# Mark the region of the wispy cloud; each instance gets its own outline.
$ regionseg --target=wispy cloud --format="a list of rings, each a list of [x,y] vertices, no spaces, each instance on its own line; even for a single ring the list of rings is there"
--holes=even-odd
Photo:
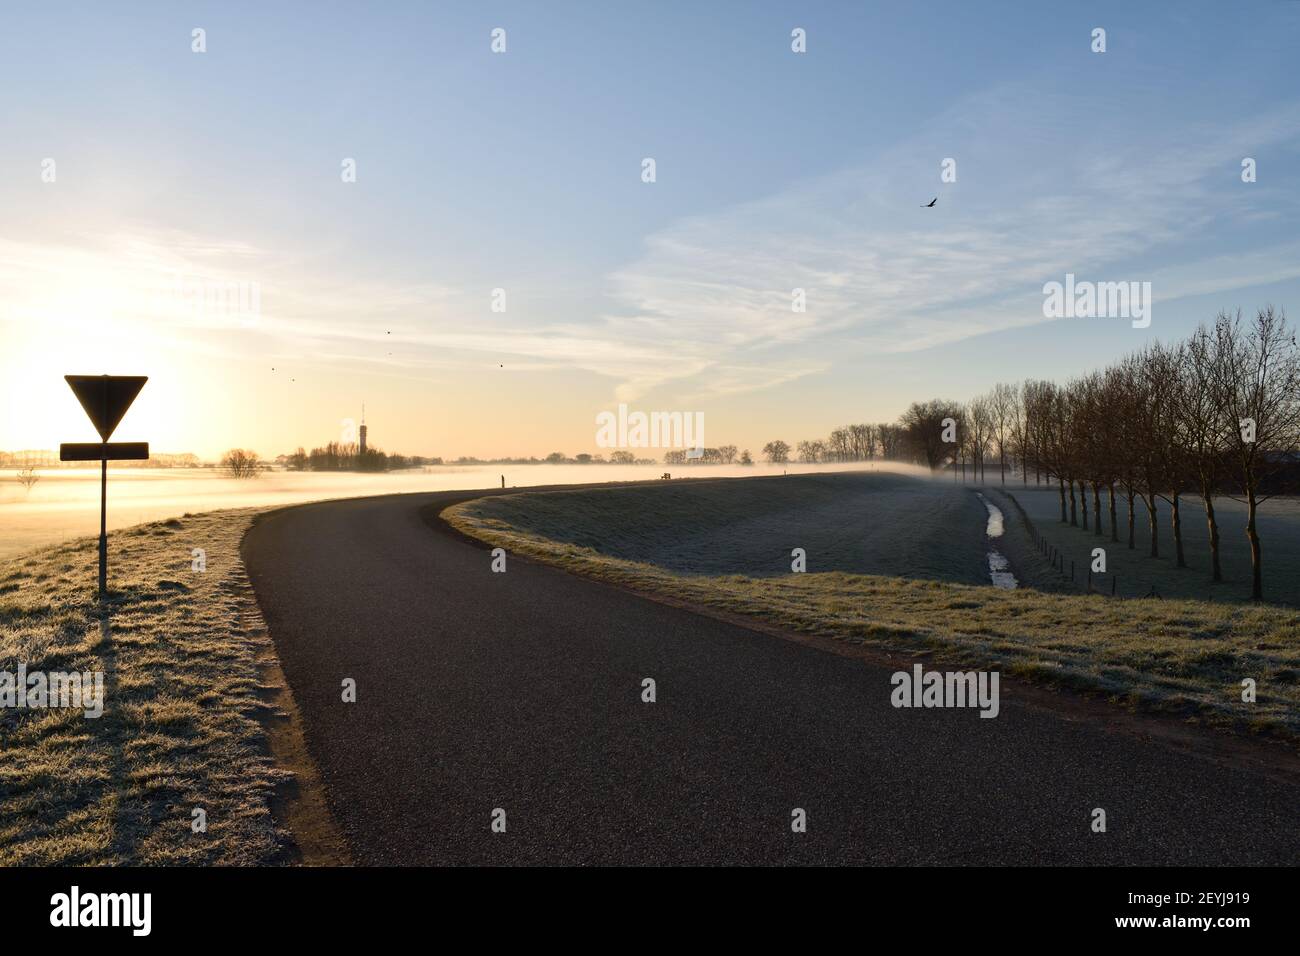
[[[215,238],[172,229],[0,239],[0,318],[67,326],[113,318],[197,350],[280,354],[323,365],[368,362],[398,374],[505,364],[515,369],[579,369],[608,378],[618,399],[633,400],[660,387],[705,398],[769,387],[830,369],[846,350],[894,353],[920,350],[990,332],[1043,322],[1041,284],[1069,272],[1099,280],[1152,280],[1159,301],[1300,276],[1300,243],[1268,236],[1294,218],[1300,198],[1293,192],[1264,206],[1237,177],[1244,143],[1257,150],[1298,139],[1300,104],[1291,104],[1226,125],[1138,125],[1121,113],[1071,139],[1069,119],[1086,107],[1062,95],[1005,86],[962,98],[918,136],[839,171],[712,214],[686,218],[646,238],[641,256],[591,283],[610,304],[600,315],[490,312],[486,290],[461,288],[453,281],[413,281],[351,273],[307,251],[275,252],[238,239]],[[259,284],[261,313],[251,325],[245,316],[187,312],[156,292],[181,277]],[[940,161],[957,159],[957,183],[939,185]],[[806,290],[807,311],[791,311],[792,290]],[[1213,240],[1231,232],[1232,248]],[[937,208],[920,208],[937,193]]]
[[[644,256],[610,277],[614,297],[625,309],[605,325],[623,340],[669,342],[681,365],[705,370],[742,365],[745,374],[725,376],[727,389],[743,389],[783,381],[802,364],[829,364],[846,341],[879,353],[915,351],[985,333],[1042,322],[1042,284],[1068,271],[1116,280],[1157,277],[1161,299],[1300,275],[1300,261],[1289,244],[1204,256],[1191,245],[1229,219],[1257,219],[1261,211],[1242,191],[1238,173],[1243,142],[1257,149],[1298,136],[1300,109],[1293,105],[1234,125],[1136,131],[1119,117],[1062,151],[1060,129],[1043,136],[1023,118],[1080,116],[1079,104],[1065,97],[1002,89],[964,98],[915,141],[892,147],[868,163],[711,216],[685,221],[647,240]],[[659,376],[626,376],[627,392],[651,387],[672,375],[664,369]],[[939,185],[940,161],[957,158],[958,182]],[[791,312],[793,288],[807,290],[807,313]],[[1179,253],[1192,258],[1177,269],[1161,267],[1162,258]],[[935,194],[941,198],[936,209],[920,208]]]

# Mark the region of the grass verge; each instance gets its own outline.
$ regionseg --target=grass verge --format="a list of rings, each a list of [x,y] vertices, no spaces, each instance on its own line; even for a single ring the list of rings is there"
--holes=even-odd
[[[268,801],[287,773],[273,766],[261,718],[271,689],[260,683],[258,658],[267,642],[239,554],[239,544],[257,510],[214,512],[138,526],[110,535],[110,598],[102,608],[95,596],[97,540],[82,539],[0,563],[0,671],[96,671],[104,673],[104,708],[97,720],[71,709],[0,709],[0,865],[177,865],[256,864],[280,861],[285,841],[273,822]],[[206,812],[206,832],[193,832],[194,809]],[[205,551],[206,571],[193,570],[194,548]]]
[[[839,572],[791,574],[773,578],[726,574],[697,575],[670,571],[649,563],[604,555],[591,547],[556,541],[529,526],[526,494],[463,501],[444,510],[441,517],[463,534],[592,578],[760,620],[796,631],[913,653],[935,652],[956,665],[1000,670],[1004,674],[1055,687],[1100,694],[1135,709],[1171,714],[1225,729],[1276,736],[1293,744],[1300,735],[1300,613],[1272,606],[1228,605],[1189,600],[1114,600],[1100,596],[1078,596]],[[632,535],[638,523],[655,521],[655,512],[629,508],[623,519]],[[1257,701],[1244,703],[1242,680],[1256,681]],[[580,528],[585,518],[578,495],[571,521]]]

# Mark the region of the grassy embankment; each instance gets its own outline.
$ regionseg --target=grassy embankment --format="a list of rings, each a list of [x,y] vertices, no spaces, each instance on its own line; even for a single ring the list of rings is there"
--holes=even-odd
[[[966,502],[981,529],[983,509],[971,491],[949,485],[942,494],[951,506],[917,508],[906,501],[917,491],[879,483],[872,514],[904,514],[882,535],[860,520],[861,494],[827,495],[825,487],[809,486],[805,506],[792,507],[806,478],[669,485],[665,487],[520,494],[465,502],[446,509],[442,516],[463,533],[575,572],[800,631],[912,653],[933,652],[943,663],[997,669],[1010,676],[1105,696],[1135,708],[1173,714],[1222,727],[1295,739],[1300,733],[1300,613],[1284,608],[1185,600],[1117,600],[1108,597],[997,590],[992,587],[826,568],[825,551],[808,548],[809,574],[788,573],[790,549],[807,541],[842,539],[830,554],[897,554],[899,571],[951,564],[960,574],[968,564],[969,533],[953,502]],[[724,556],[734,553],[745,566],[760,552],[774,556],[762,570],[728,571]],[[711,556],[706,574],[684,569],[681,551]],[[1241,700],[1243,678],[1256,680],[1258,700],[1251,705]],[[1007,520],[1008,535],[1025,535],[1019,522]],[[874,540],[867,546],[855,539],[866,534]]]
[[[71,709],[0,709],[0,865],[199,864],[250,864],[277,861],[283,848],[268,806],[274,786],[286,776],[272,765],[259,717],[267,712],[266,691],[258,679],[258,654],[265,649],[259,616],[239,558],[239,543],[256,512],[250,509],[191,516],[141,526],[110,535],[110,597],[105,618],[94,595],[97,555],[95,539],[83,539],[0,563],[0,669],[14,673],[20,661],[30,671],[102,671],[105,676],[105,710],[97,720]],[[207,832],[192,833],[193,809],[206,810]],[[206,550],[207,571],[192,571],[193,548]]]

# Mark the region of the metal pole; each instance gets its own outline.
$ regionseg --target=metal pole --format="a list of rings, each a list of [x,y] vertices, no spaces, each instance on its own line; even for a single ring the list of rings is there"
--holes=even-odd
[[[101,526],[99,542],[99,595],[102,600],[106,595],[107,545],[106,522],[106,500],[107,460],[103,459],[101,463]]]

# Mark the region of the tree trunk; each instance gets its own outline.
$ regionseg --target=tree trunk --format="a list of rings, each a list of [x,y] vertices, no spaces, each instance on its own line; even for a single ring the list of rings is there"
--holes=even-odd
[[[1248,489],[1248,518],[1246,528],[1246,533],[1251,546],[1252,568],[1252,600],[1262,601],[1262,593],[1261,547],[1256,525],[1257,505],[1254,489]]]
[[[1094,481],[1093,486],[1093,495],[1095,534],[1097,536],[1103,535],[1103,530],[1101,514],[1100,483]]]
[[[1080,480],[1079,485],[1082,515],[1082,528],[1086,531],[1090,529],[1089,518],[1089,511],[1087,495],[1087,483]]]
[[[1150,540],[1150,557],[1159,558],[1158,543],[1158,519],[1157,504],[1154,494],[1149,497],[1145,494],[1141,497],[1148,510],[1149,516]]]
[[[1135,550],[1135,514],[1134,495],[1133,491],[1129,489],[1126,496],[1127,500],[1127,526],[1128,536],[1127,545],[1129,550]]]
[[[1171,498],[1171,522],[1175,546],[1176,558],[1176,566],[1180,568],[1187,567],[1184,554],[1183,542],[1181,533],[1180,494],[1176,491]]]
[[[1073,526],[1077,527],[1077,504],[1075,492],[1075,484],[1072,478],[1068,483],[1069,489],[1069,523]]]
[[[1113,483],[1108,486],[1109,498],[1109,505],[1111,536],[1111,540],[1117,544],[1119,540],[1117,522],[1117,516],[1115,487]]]
[[[1209,488],[1203,486],[1202,495],[1204,501],[1208,528],[1210,553],[1212,568],[1212,581],[1217,583],[1222,581],[1222,576],[1219,546],[1220,542],[1219,533],[1213,502],[1213,497]]]
[[[1062,524],[1067,522],[1066,498],[1065,500],[1064,480],[1058,477],[1058,491],[1060,503],[1061,519]]]

